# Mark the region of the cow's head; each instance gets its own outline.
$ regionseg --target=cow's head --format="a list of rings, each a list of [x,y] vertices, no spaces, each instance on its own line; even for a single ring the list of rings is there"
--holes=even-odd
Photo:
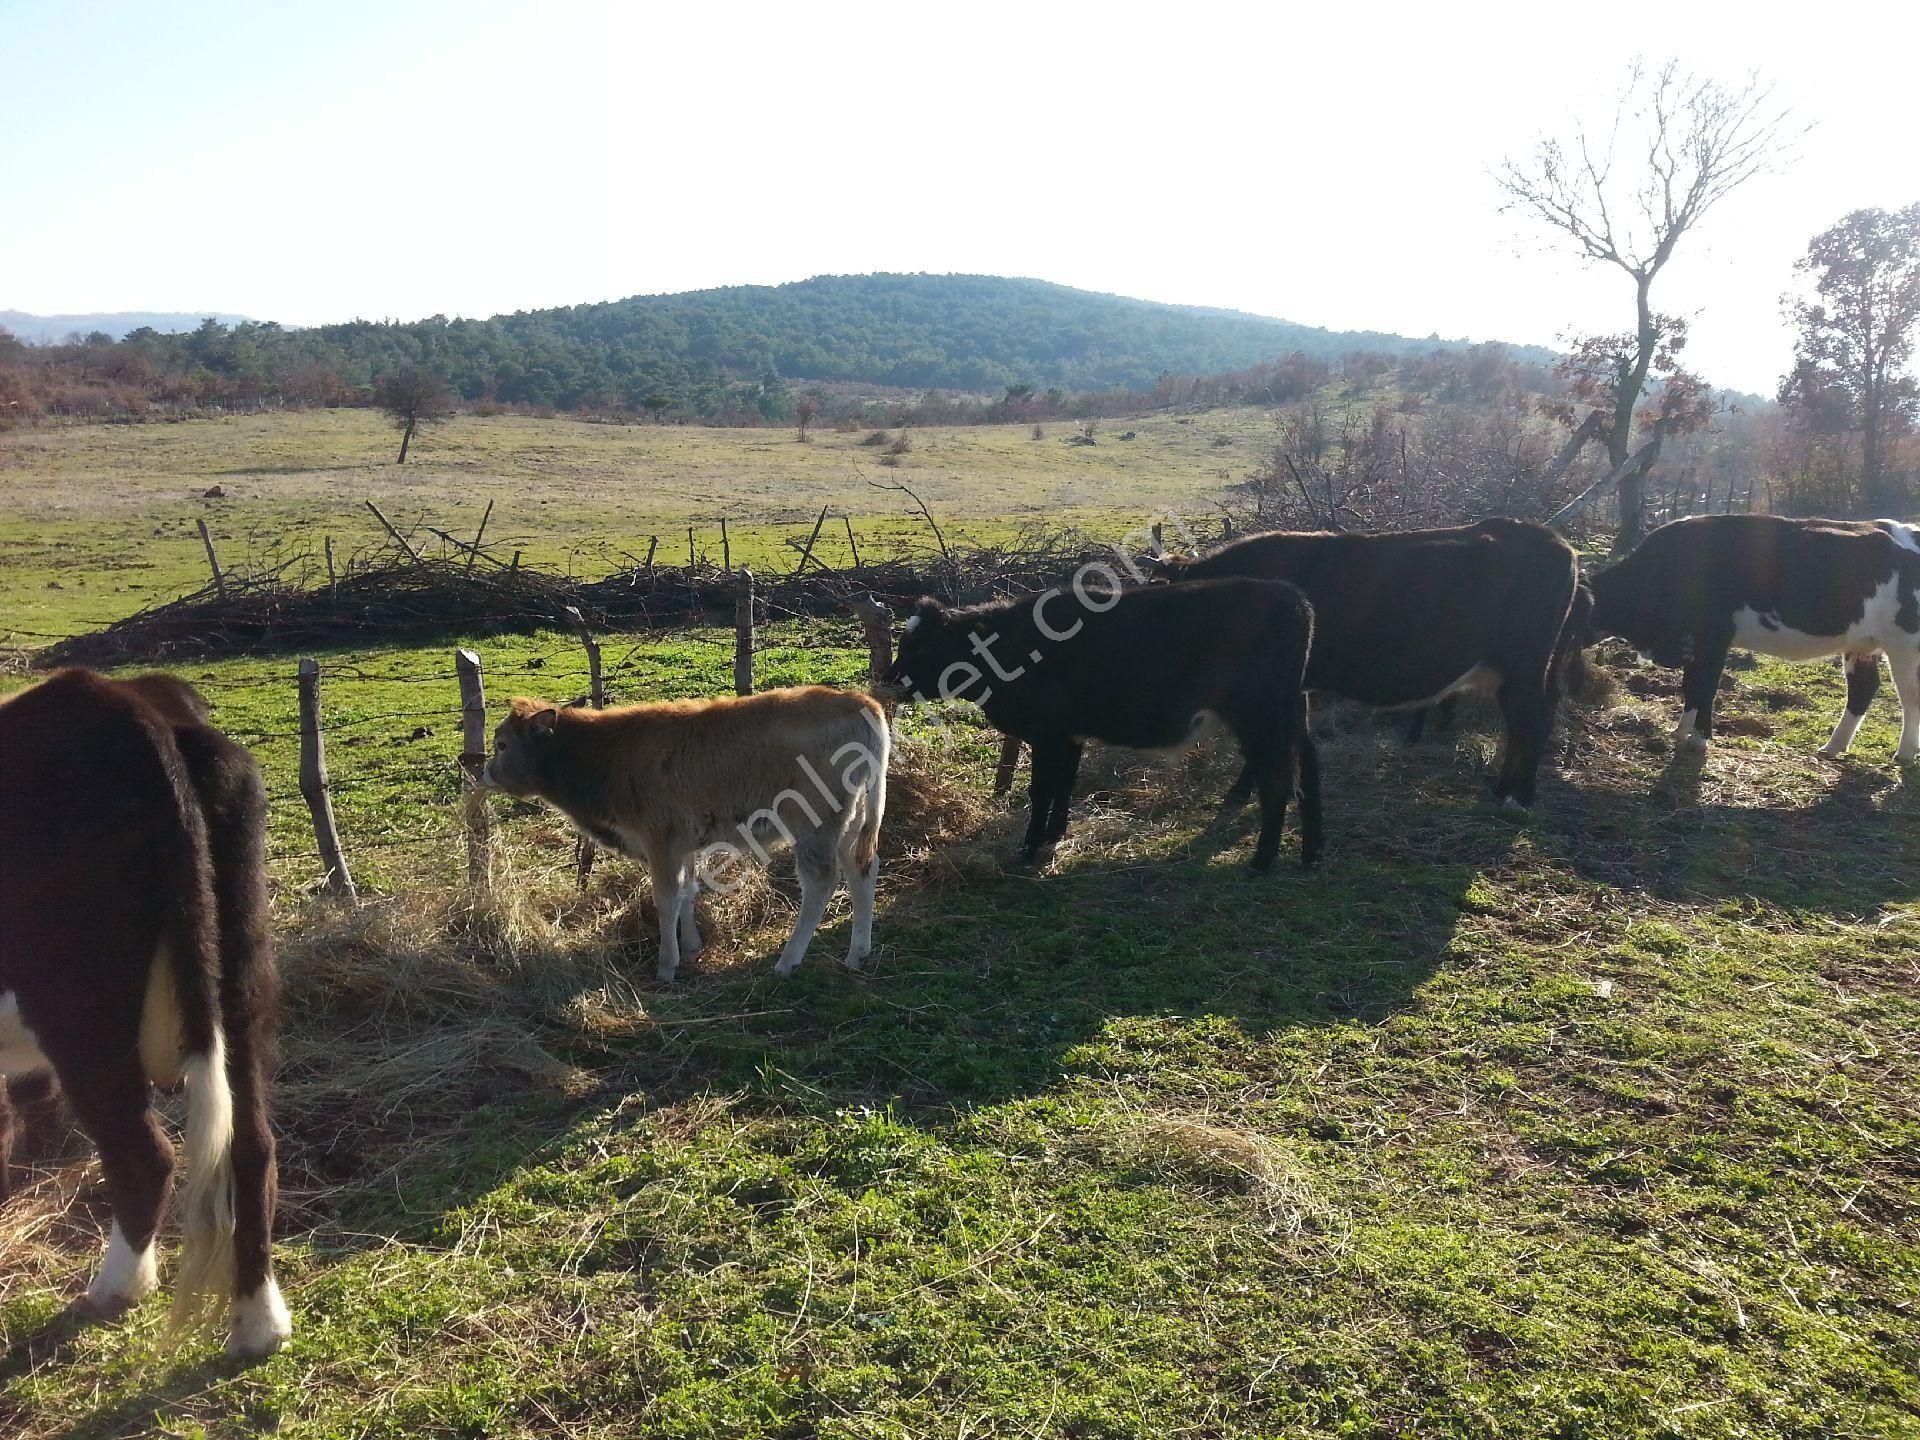
[[[1151,585],[1173,583],[1183,578],[1187,568],[1194,564],[1197,557],[1168,554],[1149,554],[1139,556],[1138,564],[1139,570],[1148,576],[1147,583]]]
[[[546,776],[560,709],[549,702],[520,698],[511,701],[510,712],[495,730],[493,752],[480,775],[481,783],[520,798],[531,798],[539,794],[542,778]]]
[[[883,677],[882,686],[898,697],[918,701],[975,697],[981,672],[977,664],[978,652],[971,639],[979,628],[962,612],[957,614],[930,597],[921,597],[902,629],[894,660]]]

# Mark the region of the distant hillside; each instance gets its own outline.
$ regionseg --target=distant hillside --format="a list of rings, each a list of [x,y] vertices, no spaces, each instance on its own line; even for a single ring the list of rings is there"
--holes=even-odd
[[[1296,355],[1321,364],[1365,351],[1397,359],[1465,349],[1471,342],[1328,330],[1234,312],[1140,301],[1032,280],[960,275],[879,274],[649,296],[471,320],[355,321],[290,331],[272,323],[191,324],[180,334],[137,330],[111,365],[101,355],[74,356],[75,376],[129,377],[166,402],[328,404],[363,403],[374,379],[398,367],[421,366],[438,373],[463,399],[575,411],[639,411],[713,419],[779,419],[792,412],[793,394],[810,383],[1000,395],[1011,386],[1079,393],[1151,390],[1162,376],[1218,376]],[[106,322],[169,316],[57,318],[60,337]],[[1505,359],[1539,365],[1553,358],[1535,347],[1507,347]],[[59,347],[22,360],[47,366],[61,363]]]
[[[217,312],[116,312],[70,315],[38,315],[16,310],[0,310],[0,326],[17,338],[33,343],[61,342],[70,335],[103,332],[117,339],[143,327],[167,334],[190,331],[210,317],[227,326],[247,323],[248,317]]]

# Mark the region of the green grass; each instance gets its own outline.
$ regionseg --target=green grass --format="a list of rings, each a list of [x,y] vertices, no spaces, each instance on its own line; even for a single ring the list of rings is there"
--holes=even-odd
[[[1232,759],[1207,748],[1171,765],[1095,755],[1068,840],[1041,874],[1008,863],[1024,814],[984,801],[995,747],[981,728],[903,716],[905,746],[969,798],[931,846],[926,795],[898,783],[872,973],[842,972],[839,909],[795,977],[771,975],[793,887],[715,907],[731,930],[672,986],[657,986],[629,871],[603,859],[586,894],[573,889],[571,840],[551,815],[499,801],[500,897],[475,905],[459,889],[452,645],[322,656],[340,825],[371,902],[351,916],[301,894],[318,874],[293,776],[291,661],[224,661],[186,668],[267,766],[289,1015],[280,1085],[283,1279],[299,1326],[286,1352],[252,1369],[154,1347],[165,1302],[69,1336],[56,1318],[93,1263],[101,1216],[80,1143],[42,1145],[26,1191],[0,1218],[0,1432],[8,1435],[575,1436],[1140,1436],[1889,1437],[1920,1434],[1920,855],[1913,779],[1890,766],[1898,709],[1882,696],[1844,765],[1815,760],[1844,692],[1827,666],[1740,667],[1720,713],[1730,731],[1703,761],[1668,754],[1672,676],[1643,671],[1605,707],[1573,710],[1533,823],[1516,827],[1479,800],[1494,741],[1483,712],[1417,749],[1340,711],[1327,715],[1328,865],[1249,879],[1250,816],[1215,817]],[[699,630],[606,643],[616,699],[726,688],[728,638]],[[490,697],[578,694],[585,663],[570,636],[481,638]],[[864,657],[848,625],[770,628],[762,682],[857,679]]]

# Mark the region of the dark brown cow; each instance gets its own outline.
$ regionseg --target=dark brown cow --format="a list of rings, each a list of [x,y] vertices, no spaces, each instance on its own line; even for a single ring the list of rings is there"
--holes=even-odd
[[[174,1324],[194,1324],[231,1298],[230,1355],[269,1354],[290,1334],[290,1320],[271,1270],[270,1239],[276,1181],[266,1097],[277,1002],[264,875],[265,796],[250,754],[205,723],[206,704],[190,687],[165,675],[115,681],[68,669],[0,705],[0,1076],[56,1076],[76,1116],[99,1150],[113,1222],[106,1256],[81,1305],[102,1316],[120,1312],[157,1286],[155,1238],[174,1154],[150,1106],[151,1087],[184,1081],[188,1100],[183,1264],[175,1286]]]
[[[1298,586],[1313,606],[1317,624],[1305,684],[1373,707],[1406,708],[1428,705],[1465,691],[1490,691],[1497,697],[1506,723],[1505,754],[1492,792],[1511,807],[1531,807],[1558,692],[1551,677],[1578,582],[1578,562],[1574,550],[1545,526],[1499,517],[1468,526],[1384,534],[1277,532],[1248,537],[1202,558],[1161,562],[1168,579],[1185,580],[1237,575],[1282,579]]]
[[[1262,821],[1252,866],[1266,870],[1276,857],[1288,802],[1298,787],[1301,796],[1302,866],[1311,866],[1323,849],[1318,758],[1308,727],[1302,680],[1313,638],[1313,611],[1294,586],[1230,578],[1184,586],[1123,591],[1058,589],[953,611],[924,598],[908,621],[885,682],[917,699],[963,699],[978,703],[993,726],[1031,746],[1030,821],[1021,856],[1027,861],[1065,833],[1071,795],[1086,740],[1144,749],[1178,748],[1217,719],[1235,734],[1260,793]]]
[[[1746,515],[1685,518],[1657,528],[1626,558],[1593,577],[1592,633],[1622,637],[1659,665],[1683,669],[1683,709],[1675,744],[1704,745],[1712,732],[1714,700],[1728,651],[1736,647],[1793,661],[1843,656],[1848,666],[1848,703],[1821,755],[1844,755],[1879,684],[1879,658],[1886,656],[1904,711],[1896,761],[1920,760],[1920,528],[1889,520],[1859,522]]]

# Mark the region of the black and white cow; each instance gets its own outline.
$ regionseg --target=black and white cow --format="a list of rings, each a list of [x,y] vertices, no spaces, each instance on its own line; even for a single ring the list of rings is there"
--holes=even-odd
[[[1848,703],[1821,755],[1837,757],[1846,752],[1878,687],[1880,656],[1886,656],[1903,709],[1903,728],[1894,759],[1905,764],[1920,758],[1920,528],[1889,520],[1859,522],[1752,515],[1683,518],[1658,528],[1620,562],[1593,576],[1592,632],[1622,638],[1659,665],[1683,669],[1683,710],[1675,734],[1676,745],[1704,745],[1712,732],[1714,702],[1727,653],[1733,647],[1795,661],[1844,656],[1848,678]]]
[[[105,1257],[81,1304],[96,1314],[115,1315],[157,1287],[156,1234],[175,1154],[151,1107],[152,1086],[184,1083],[187,1101],[183,1260],[175,1285],[174,1324],[192,1323],[230,1299],[229,1354],[253,1357],[274,1351],[291,1332],[290,1318],[272,1273],[270,1247],[277,1174],[267,1110],[277,1003],[264,872],[266,802],[258,768],[249,754],[206,723],[207,707],[191,687],[164,675],[119,682],[71,668],[0,704],[0,1078],[53,1076],[99,1152],[113,1222]]]

